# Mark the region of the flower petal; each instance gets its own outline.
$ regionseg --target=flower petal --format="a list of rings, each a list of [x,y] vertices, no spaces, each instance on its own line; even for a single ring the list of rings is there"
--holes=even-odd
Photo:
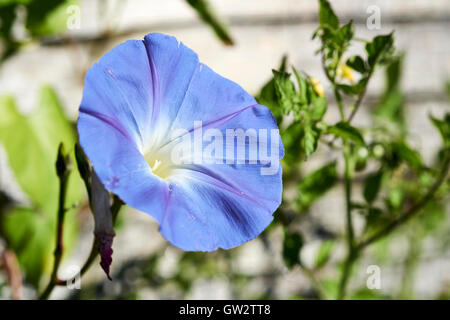
[[[111,118],[122,124],[123,128],[131,138],[135,141],[138,148],[142,149],[145,141],[150,138],[150,128],[149,124],[156,102],[154,98],[157,94],[155,90],[146,49],[142,41],[133,41],[129,40],[117,46],[106,54],[90,68],[85,77],[85,88],[79,112],[94,113]]]
[[[212,251],[218,248],[229,249],[237,246],[256,237],[269,225],[273,218],[272,216],[273,208],[279,206],[275,203],[269,207],[251,194],[247,194],[226,182],[222,182],[204,174],[200,177],[191,176],[190,180],[176,179],[171,183],[171,190],[164,218],[160,226],[160,231],[164,237],[174,245],[184,250],[195,251]],[[242,168],[237,168],[235,173],[240,174]]]
[[[153,175],[144,157],[137,148],[133,141],[127,136],[126,131],[120,122],[111,118],[104,118],[95,113],[89,113],[81,112],[77,124],[79,135],[80,143],[91,162],[100,180],[104,185],[106,189],[118,195],[124,202],[133,207],[149,213],[159,222],[162,220],[162,216],[168,191],[168,186],[164,181]]]
[[[199,62],[196,53],[185,46],[174,37],[161,34],[154,33],[146,36],[144,41],[149,51],[149,58],[154,68],[154,73],[160,83],[161,101],[160,117],[159,121],[165,129],[163,137],[167,138],[170,134],[170,130],[175,130],[180,128],[188,130],[193,129],[194,121],[212,122],[226,117],[234,113],[256,104],[256,100],[237,84],[217,74],[207,66]]]
[[[257,163],[237,163],[236,153],[232,156],[228,156],[225,149],[222,153],[223,164],[209,163],[179,165],[177,171],[176,178],[170,185],[171,190],[167,208],[160,230],[164,237],[179,248],[186,250],[199,250],[206,251],[215,250],[219,247],[226,249],[237,246],[256,237],[259,233],[263,231],[273,219],[272,214],[281,203],[282,187],[282,171],[279,159],[283,157],[284,150],[277,130],[271,140],[269,135],[267,145],[270,155],[274,157],[271,163],[263,163],[258,156]],[[269,131],[277,128],[271,112],[265,106],[257,105],[236,114],[216,128],[226,137],[226,129],[265,129]],[[272,171],[268,174],[262,174],[262,168],[268,169],[273,166]],[[247,139],[245,148],[249,148],[249,139]],[[226,160],[233,160],[232,164],[227,164]],[[223,140],[224,150],[226,145]],[[192,155],[193,160],[197,155]],[[271,145],[273,138],[275,143]]]

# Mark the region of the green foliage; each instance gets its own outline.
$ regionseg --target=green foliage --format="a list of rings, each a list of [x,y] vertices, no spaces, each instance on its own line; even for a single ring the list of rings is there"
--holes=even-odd
[[[303,145],[305,154],[307,158],[317,149],[319,134],[319,132],[313,126],[309,117],[305,117],[304,128],[304,138]]]
[[[393,33],[386,35],[379,35],[375,37],[372,41],[367,43],[365,47],[368,58],[367,62],[368,62],[369,67],[374,68],[376,64],[380,64],[380,65],[389,63],[393,57],[394,46],[393,45],[394,42]]]
[[[331,162],[316,170],[310,173],[301,180],[298,185],[298,198],[297,202],[299,210],[303,210],[307,208],[316,200],[322,196],[334,186],[337,180],[337,169],[336,162]]]
[[[302,130],[294,130],[299,133],[296,137],[301,139],[302,143],[302,150],[306,158],[313,154],[317,147],[319,138],[320,138],[322,129],[319,124],[326,112],[327,108],[327,100],[317,89],[317,84],[315,79],[300,75],[294,67],[293,70],[297,82],[297,86],[292,82],[290,74],[282,70],[279,71],[273,70],[275,91],[277,95],[277,103],[283,115],[293,114],[295,122],[294,126],[298,124]],[[275,103],[272,108],[276,108]]]
[[[337,29],[339,26],[339,20],[328,1],[324,0],[320,0],[319,11],[319,23],[322,28],[326,28]]]
[[[417,169],[421,169],[422,167],[422,161],[420,153],[417,151],[408,146],[405,142],[396,142],[391,145],[393,156],[403,161],[413,168]]]
[[[303,153],[303,149],[299,147],[299,142],[303,141],[304,133],[304,128],[301,123],[294,122],[285,129],[280,132],[283,143],[285,150],[285,155],[283,161],[287,164],[288,168],[294,166],[302,157]]]
[[[363,193],[364,198],[368,204],[372,204],[375,199],[376,199],[381,187],[382,178],[384,173],[382,169],[372,174],[365,180],[364,186]]]
[[[316,201],[337,184],[339,175],[346,181],[347,223],[345,238],[350,253],[342,265],[340,282],[320,280],[325,296],[343,297],[351,271],[345,270],[356,262],[354,255],[359,256],[366,245],[363,240],[382,233],[372,243],[382,240],[405,221],[405,212],[422,200],[440,172],[424,164],[421,154],[408,143],[406,138],[408,133],[404,113],[405,98],[401,86],[403,54],[395,54],[393,33],[378,35],[369,40],[354,40],[354,29],[352,23],[341,24],[328,1],[319,0],[319,26],[312,37],[320,39],[321,45],[317,52],[321,55],[322,66],[329,81],[342,119],[333,125],[323,120],[328,107],[322,88],[317,85],[316,79],[293,68],[295,84],[285,68],[274,72],[271,109],[276,114],[279,125],[289,116],[292,122],[282,128],[281,134],[286,150],[284,172],[289,174],[289,183],[296,182],[298,194],[293,206],[296,213],[304,212]],[[361,105],[373,74],[380,68],[385,68],[386,86],[372,112],[375,123],[372,127],[358,128],[350,123]],[[298,174],[298,159],[311,157],[321,142],[343,153],[345,172],[338,172],[337,162],[333,162],[303,176]],[[440,151],[440,157],[445,159],[449,145],[450,116],[446,115],[443,119],[430,118],[443,138],[445,148]],[[324,241],[316,257],[315,269],[319,269],[328,264],[336,243],[336,239]],[[441,218],[442,209],[432,209],[420,224],[423,230],[436,228]],[[363,182],[362,191],[363,203],[354,203],[352,189],[357,172],[367,176]],[[353,228],[352,216],[356,210],[365,218],[366,224],[361,236],[350,233]],[[351,297],[362,299],[381,299],[390,297],[358,289]],[[362,46],[363,54],[348,56],[347,49],[353,44]],[[448,187],[441,187],[441,194],[448,194]],[[342,140],[343,144],[334,144],[337,139]],[[287,226],[287,219],[283,217],[283,226]],[[296,249],[300,250],[301,246],[299,240]],[[286,237],[284,242],[290,242],[290,238]],[[327,135],[331,135],[332,141],[328,140]],[[287,265],[295,263],[290,260]],[[274,91],[277,98],[274,102]],[[288,210],[285,205],[283,212]]]
[[[348,66],[361,74],[367,74],[370,69],[366,62],[363,59],[361,56],[357,55],[358,56],[353,56],[347,59],[346,64]]]
[[[297,232],[291,232],[285,231],[283,245],[283,256],[285,264],[288,268],[292,268],[297,264],[301,265],[300,252],[304,242],[303,238],[301,234]]]
[[[217,36],[224,44],[229,45],[233,45],[233,40],[225,24],[220,20],[212,9],[208,0],[185,0],[197,13],[202,20],[210,26]]]
[[[313,39],[317,37],[321,38],[322,45],[318,51],[322,56],[322,61],[326,74],[329,79],[336,79],[338,67],[343,54],[350,44],[350,42],[354,35],[354,28],[352,22],[350,22],[340,27],[339,19],[337,17],[328,1],[324,0],[320,0],[319,17],[319,28],[314,32]]]
[[[405,97],[401,90],[401,77],[403,61],[403,55],[402,55],[392,60],[391,64],[386,67],[386,87],[378,103],[373,112],[376,121],[383,125],[387,125],[390,130],[394,129],[401,135],[405,135],[405,122],[404,109]]]
[[[442,120],[435,118],[434,117],[430,115],[430,119],[435,127],[437,128],[441,136],[443,141],[446,148],[450,148],[450,113],[447,113]]]
[[[74,128],[64,115],[62,107],[53,90],[49,87],[42,87],[39,106],[35,112],[28,116],[23,115],[18,111],[13,98],[3,96],[0,100],[0,140],[6,151],[9,163],[18,183],[28,198],[30,203],[29,207],[13,208],[8,212],[1,216],[4,233],[13,249],[17,252],[20,262],[26,273],[27,280],[34,285],[38,285],[40,277],[51,261],[56,225],[56,221],[58,186],[58,179],[55,167],[58,145],[62,142],[67,145],[73,145],[76,139]],[[66,206],[69,207],[82,198],[82,190],[79,178],[75,175],[71,174]],[[77,225],[73,215],[68,215],[68,229],[65,233],[68,247],[73,243]]]
[[[332,250],[334,246],[335,242],[332,240],[327,240],[322,243],[316,256],[314,265],[316,269],[323,268],[329,260],[331,256]]]
[[[67,27],[67,21],[71,13],[67,10],[70,5],[79,5],[79,0],[0,0],[0,43],[3,47],[0,51],[0,63],[13,55],[25,44],[31,40],[39,40],[46,37],[59,35],[65,32]],[[220,20],[210,5],[208,0],[185,0],[197,13],[201,20],[205,22],[214,32],[221,41],[227,45],[233,45],[234,41],[225,23]],[[27,39],[20,39],[16,38],[13,32],[12,27],[19,16],[19,9],[24,14],[25,20],[22,27],[26,30]]]
[[[328,133],[333,134],[338,137],[345,139],[343,140],[348,140],[360,145],[364,146],[365,144],[364,140],[361,134],[358,129],[345,122],[342,121],[333,126],[328,127]]]
[[[79,3],[75,0],[5,0],[0,2],[0,43],[4,45],[4,50],[0,54],[0,62],[14,54],[20,47],[24,41],[23,39],[16,39],[13,34],[12,26],[18,15],[18,10],[23,8],[26,18],[23,26],[27,32],[29,37],[33,39],[38,39],[42,37],[55,35],[63,32],[66,28],[66,23],[68,16],[67,10],[68,6]]]
[[[69,6],[79,4],[78,0],[49,0],[45,1],[31,1],[27,6],[27,16],[26,27],[32,37],[52,36],[57,35],[65,31],[67,27],[67,21],[69,14],[67,10]]]
[[[257,98],[258,103],[266,106],[271,110],[279,126],[281,125],[283,114],[282,108],[279,108],[278,101],[277,92],[275,88],[275,79],[271,78],[263,87],[260,92]],[[287,58],[285,55],[282,59],[280,66],[278,70],[282,73],[286,72],[286,68]]]
[[[290,79],[290,74],[286,72],[281,72],[274,70],[273,73],[274,73],[275,87],[278,96],[278,100],[281,108],[284,114],[287,114],[292,111],[298,108],[297,104],[299,103],[298,96],[295,87],[293,83]]]

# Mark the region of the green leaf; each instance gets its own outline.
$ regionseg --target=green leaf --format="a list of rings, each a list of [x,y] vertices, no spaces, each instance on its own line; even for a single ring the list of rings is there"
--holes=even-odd
[[[15,54],[19,48],[20,44],[15,38],[13,34],[13,25],[16,20],[17,16],[17,4],[9,2],[0,6],[0,60],[0,64],[5,60]]]
[[[6,151],[9,163],[17,181],[23,190],[34,203],[43,208],[54,193],[55,189],[52,184],[47,182],[47,178],[53,174],[53,163],[44,161],[49,157],[45,150],[40,146],[40,142],[27,118],[18,112],[14,99],[11,97],[5,96],[0,98],[0,141],[3,145]],[[56,147],[53,152],[56,154]],[[47,166],[42,163],[48,164]]]
[[[297,264],[301,265],[300,254],[301,249],[303,246],[303,238],[301,234],[297,232],[285,232],[284,236],[283,247],[283,258],[286,265],[289,269],[293,268]]]
[[[303,141],[304,133],[303,126],[301,122],[294,122],[285,129],[280,132],[283,143],[285,150],[285,155],[282,162],[286,162],[289,166],[301,160],[301,157],[303,150],[302,148],[299,148],[299,141]]]
[[[378,63],[382,64],[388,61],[391,56],[393,52],[393,44],[394,40],[393,37],[393,33],[385,35],[379,35],[375,37],[372,41],[367,43],[365,47],[368,57],[368,64],[372,69]]]
[[[369,224],[373,224],[383,216],[383,210],[379,208],[375,207],[371,207],[368,211],[367,220]]]
[[[327,0],[320,0],[319,5],[320,5],[319,12],[319,20],[320,26],[324,28],[325,27],[333,29],[338,29],[339,27],[339,20],[335,13],[334,12],[330,4]]]
[[[308,98],[308,80],[300,75],[297,70],[293,67],[293,71],[297,80],[300,103],[305,105],[309,105],[310,102]]]
[[[224,44],[233,46],[234,42],[225,24],[219,19],[214,11],[211,6],[208,0],[185,0],[191,7],[195,9],[198,15],[201,19],[203,21],[210,26],[217,36]]]
[[[395,125],[401,132],[405,132],[405,118],[404,113],[405,97],[403,93],[399,91],[391,91],[381,99],[380,103],[374,108],[373,112],[377,119],[383,121],[391,123]]]
[[[343,139],[350,140],[356,143],[361,145],[365,145],[364,139],[358,129],[352,126],[346,122],[340,122],[336,124],[336,125],[328,127],[328,133],[333,134],[338,137],[340,137]]]
[[[401,88],[401,80],[403,60],[403,55],[397,57],[390,63],[386,69],[386,87],[373,112],[374,115],[378,121],[383,121],[392,124],[399,129],[400,133],[406,134],[406,128],[404,111],[405,97]]]
[[[395,187],[388,190],[388,203],[390,208],[394,211],[402,207],[403,202],[405,197],[404,191],[399,187]]]
[[[368,70],[366,63],[361,56],[357,55],[355,56],[353,56],[347,59],[346,64],[348,66],[358,72],[362,74],[365,74]]]
[[[24,272],[26,281],[37,287],[41,276],[44,270],[49,267],[53,248],[51,245],[55,231],[51,223],[48,223],[42,213],[36,212],[31,209],[23,208],[19,208],[8,212],[2,217],[2,232],[8,240],[9,244],[18,257],[21,268]]]
[[[307,118],[305,119],[304,128],[304,149],[306,158],[308,158],[317,148],[319,138],[319,134],[313,126],[313,123]]]
[[[305,176],[301,181],[298,186],[298,204],[301,210],[305,209],[310,206],[313,202],[322,196],[334,186],[337,180],[337,169],[336,162],[331,162]]]
[[[335,299],[338,294],[339,290],[339,280],[334,277],[333,278],[329,278],[321,280],[321,286],[326,295],[327,300],[328,299]]]
[[[323,267],[329,260],[331,256],[332,250],[334,246],[334,241],[330,240],[327,240],[322,243],[316,256],[315,261],[315,268],[319,269]]]
[[[419,224],[424,231],[428,233],[436,232],[439,227],[445,226],[445,222],[447,217],[447,213],[448,213],[445,201],[433,201],[428,203],[424,209],[425,214],[421,215],[417,217],[419,220]]]
[[[354,29],[353,24],[350,20],[350,22],[341,27],[338,31],[336,35],[338,44],[340,45],[342,51],[346,48],[353,37],[354,35]]]
[[[320,97],[315,94],[313,94],[311,98],[313,107],[310,113],[311,120],[316,121],[321,121],[323,117],[326,112],[327,108],[327,100],[325,96]]]
[[[13,4],[19,4],[24,5],[28,3],[33,0],[0,0],[0,7],[2,7]]]
[[[58,145],[62,142],[67,145],[74,145],[76,137],[74,127],[66,118],[54,91],[49,87],[43,87],[41,91],[39,106],[35,112],[29,116],[24,116],[18,110],[12,97],[0,97],[0,140],[6,151],[9,164],[18,183],[30,200],[30,207],[19,210],[14,209],[6,215],[6,221],[3,221],[4,231],[12,248],[18,252],[19,261],[28,276],[26,280],[37,286],[42,271],[47,271],[53,257],[52,253],[56,226],[56,214],[58,205],[59,183],[55,168]],[[66,207],[70,207],[76,202],[82,200],[83,192],[81,181],[77,174],[71,173],[69,180]],[[65,241],[66,248],[73,246],[77,227],[77,222],[74,215],[68,215],[66,220]],[[22,236],[16,238],[16,230],[21,230],[24,228]],[[29,241],[23,242],[27,235],[33,237],[33,242]],[[40,255],[40,259],[36,259],[36,255]],[[71,155],[73,161],[73,151]]]
[[[360,94],[364,88],[364,83],[360,81],[360,82],[357,83],[353,85],[343,84],[336,84],[336,86],[339,90],[343,91],[346,95],[351,96],[356,96]]]
[[[287,114],[291,111],[295,109],[295,103],[297,99],[297,93],[294,85],[290,79],[290,74],[285,72],[281,72],[274,70],[273,71],[275,83],[275,87],[278,98],[279,103],[285,114]]]
[[[363,192],[364,199],[365,199],[367,203],[371,204],[376,198],[380,190],[382,180],[384,171],[380,170],[375,173],[369,176],[365,181]]]
[[[26,26],[31,35],[39,37],[57,35],[67,30],[67,22],[69,15],[67,12],[67,8],[72,5],[79,5],[78,1],[74,0],[53,0],[47,1],[37,0],[39,1],[33,0],[26,6],[27,10],[27,17]]]
[[[393,151],[394,155],[405,162],[410,166],[415,169],[420,169],[424,166],[423,165],[422,159],[420,153],[413,149],[409,147],[406,143],[400,142],[396,142],[392,144]]]
[[[260,93],[257,98],[258,103],[267,107],[271,110],[279,126],[282,122],[283,110],[279,105],[278,98],[275,86],[275,81],[273,76],[263,87]],[[279,70],[281,72],[286,72],[286,65],[287,57],[283,56]]]
[[[445,146],[448,148],[450,147],[450,113],[446,113],[446,114],[442,120],[435,118],[431,115],[429,115],[429,117],[433,124],[438,130],[441,135],[442,138]]]

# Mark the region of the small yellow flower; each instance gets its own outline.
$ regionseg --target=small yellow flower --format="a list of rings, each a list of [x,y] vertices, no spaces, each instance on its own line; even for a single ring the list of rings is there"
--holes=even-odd
[[[325,96],[324,95],[324,89],[322,85],[317,78],[312,77],[309,79],[312,85],[314,90],[319,97]]]
[[[350,67],[344,64],[340,64],[338,68],[338,73],[341,78],[346,78],[352,83],[354,82],[353,69]]]

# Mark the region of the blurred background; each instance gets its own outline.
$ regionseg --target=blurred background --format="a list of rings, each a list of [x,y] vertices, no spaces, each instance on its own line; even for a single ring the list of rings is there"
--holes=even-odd
[[[315,53],[320,44],[310,38],[317,27],[318,2],[305,0],[210,0],[211,10],[218,19],[211,22],[200,8],[191,6],[195,1],[171,0],[94,0],[64,1],[0,0],[1,35],[0,92],[0,126],[19,111],[16,125],[0,131],[0,188],[4,202],[0,214],[4,216],[12,210],[18,218],[6,218],[4,239],[0,241],[0,251],[13,246],[22,270],[21,282],[8,282],[8,272],[0,273],[0,298],[8,299],[15,295],[19,284],[21,298],[34,298],[38,287],[48,278],[52,258],[54,205],[47,205],[34,198],[38,191],[46,193],[45,197],[56,199],[56,179],[42,167],[53,167],[59,137],[69,145],[75,141],[71,122],[76,120],[82,95],[84,75],[93,63],[114,46],[128,39],[142,39],[146,33],[159,32],[173,35],[198,53],[201,61],[220,74],[238,83],[253,95],[258,96],[262,87],[272,78],[272,70],[279,67],[283,56],[287,56],[288,63],[320,80],[328,97],[331,91],[322,70],[320,59]],[[97,262],[81,281],[81,291],[58,286],[52,298],[171,299],[263,299],[318,298],[316,287],[320,285],[321,298],[334,298],[341,261],[346,251],[341,240],[345,222],[343,187],[339,183],[306,209],[298,210],[290,228],[302,233],[303,243],[300,253],[303,264],[314,269],[314,276],[297,265],[289,269],[283,259],[284,231],[278,221],[261,236],[235,249],[210,253],[185,253],[167,243],[158,232],[158,226],[149,215],[126,207],[120,213],[113,247],[112,282],[108,281]],[[364,1],[334,0],[331,3],[342,23],[353,19],[358,37],[367,38],[394,30],[396,47],[404,56],[398,86],[402,96],[408,143],[420,152],[426,165],[432,165],[441,144],[439,135],[428,119],[428,113],[440,118],[450,110],[445,84],[450,77],[450,3],[446,0],[390,0]],[[431,217],[427,222],[412,223],[370,248],[356,266],[348,288],[352,298],[416,298],[433,299],[450,297],[450,209],[447,195],[433,207],[427,207]],[[85,203],[82,183],[74,181],[70,198],[74,207],[68,214],[68,244],[60,270],[63,277],[82,265],[90,250],[93,234],[93,219]],[[361,109],[354,119],[354,126],[371,126],[373,119],[372,110],[386,91],[386,74],[380,69],[374,76]],[[309,172],[337,157],[327,148],[320,148],[313,158],[301,163],[301,171]],[[381,289],[367,289],[368,268],[372,265],[380,266]],[[326,117],[330,122],[338,120],[338,112],[331,97]],[[53,141],[40,143],[42,150],[38,150],[27,132],[37,132],[37,141]],[[380,28],[368,24],[369,17],[379,12]],[[21,168],[39,171],[39,177],[16,173]],[[296,197],[295,191],[285,187],[286,199]],[[219,20],[228,30],[224,35],[215,24]],[[355,198],[361,197],[361,186],[357,183],[354,189]],[[51,222],[44,222],[46,214],[35,208],[47,209]],[[38,216],[30,225],[31,211]],[[362,219],[356,217],[355,225],[363,225]],[[3,269],[9,259],[4,255]],[[42,105],[52,105],[49,111]]]

